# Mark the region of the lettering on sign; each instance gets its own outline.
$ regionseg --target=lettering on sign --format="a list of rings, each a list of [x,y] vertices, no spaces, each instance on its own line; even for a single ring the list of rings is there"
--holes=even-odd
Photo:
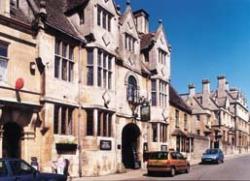
[[[100,140],[100,150],[111,150],[112,148],[112,142],[109,140]]]

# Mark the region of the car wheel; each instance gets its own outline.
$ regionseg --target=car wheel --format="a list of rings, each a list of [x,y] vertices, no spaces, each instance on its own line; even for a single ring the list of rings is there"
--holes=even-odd
[[[190,171],[190,165],[188,165],[185,171],[185,173],[189,173]]]
[[[175,168],[173,167],[171,167],[170,174],[171,177],[175,176],[176,172]]]

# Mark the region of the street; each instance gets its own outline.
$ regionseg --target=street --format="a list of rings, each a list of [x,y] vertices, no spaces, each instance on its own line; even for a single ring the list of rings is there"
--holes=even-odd
[[[230,160],[226,160],[223,164],[216,165],[218,164],[216,164],[196,165],[192,167],[190,173],[188,174],[179,174],[174,177],[162,176],[149,176],[145,173],[141,176],[130,180],[249,180],[250,176],[250,156],[242,156],[244,157],[235,158]]]
[[[223,164],[218,164],[220,165],[215,164],[197,165],[192,166],[189,174],[182,173],[178,174],[174,177],[164,176],[148,176],[146,170],[130,170],[126,173],[118,174],[113,174],[104,176],[94,177],[85,177],[73,179],[74,181],[95,180],[249,180],[250,176],[250,155],[248,154],[249,155],[240,156],[232,158],[226,159]]]

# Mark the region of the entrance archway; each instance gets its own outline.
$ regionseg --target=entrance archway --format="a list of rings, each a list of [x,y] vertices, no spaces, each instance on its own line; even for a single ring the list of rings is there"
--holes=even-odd
[[[139,141],[138,139],[141,133],[139,128],[136,124],[130,123],[123,128],[122,135],[122,161],[125,167],[128,168],[138,168],[139,166],[138,164],[139,162],[137,150],[139,146]]]
[[[8,122],[10,123],[6,123],[3,128],[3,136],[2,149],[3,157],[15,158],[19,158],[21,157],[21,153],[20,144],[22,133],[22,129],[17,123],[13,122]]]

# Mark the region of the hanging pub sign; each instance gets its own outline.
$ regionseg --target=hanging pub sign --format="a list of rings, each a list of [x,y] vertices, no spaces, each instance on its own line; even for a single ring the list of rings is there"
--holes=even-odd
[[[149,121],[150,119],[150,106],[149,102],[143,102],[141,105],[141,121]]]
[[[100,140],[100,150],[111,150],[112,148],[112,144],[111,140]]]

